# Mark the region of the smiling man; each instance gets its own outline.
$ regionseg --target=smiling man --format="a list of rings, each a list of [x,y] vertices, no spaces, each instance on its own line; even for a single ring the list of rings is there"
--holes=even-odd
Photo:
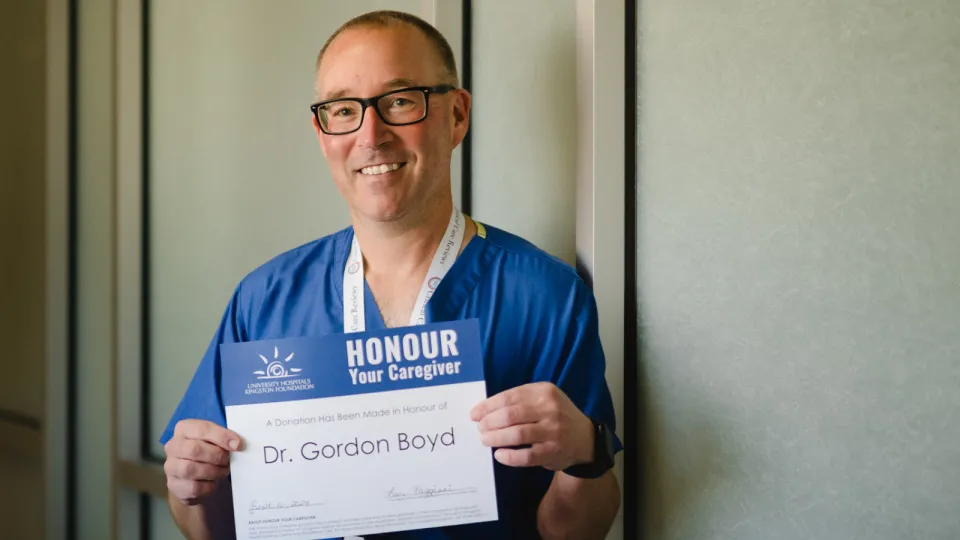
[[[619,488],[610,467],[620,448],[598,332],[598,318],[594,296],[572,268],[516,236],[463,215],[453,204],[451,192],[451,154],[464,138],[469,124],[471,96],[459,86],[453,56],[444,38],[426,22],[401,12],[374,12],[349,21],[329,39],[317,59],[316,73],[317,102],[311,105],[313,128],[334,180],[350,211],[350,227],[280,255],[248,274],[237,287],[195,375],[160,440],[165,444],[169,505],[178,524],[189,538],[227,538],[234,534],[229,481],[229,452],[240,447],[242,435],[227,430],[219,388],[219,345],[223,343],[375,329],[472,318],[480,320],[488,396],[471,411],[484,443],[494,451],[499,521],[372,536],[366,538],[417,539],[604,538],[619,508]]]

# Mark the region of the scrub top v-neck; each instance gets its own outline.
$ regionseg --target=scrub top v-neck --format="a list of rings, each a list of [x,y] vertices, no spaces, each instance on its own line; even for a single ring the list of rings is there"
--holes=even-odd
[[[472,288],[476,286],[478,276],[482,273],[481,267],[484,261],[481,256],[483,249],[483,239],[480,234],[486,235],[484,231],[468,241],[445,276],[440,282],[425,308],[426,323],[454,320],[452,316],[458,311],[458,303],[462,304]],[[363,286],[365,306],[365,322],[367,331],[386,329],[386,326],[368,283],[364,278]],[[342,255],[344,264],[353,238],[352,232],[347,239],[347,248]],[[338,298],[343,298],[342,285],[338,292]],[[341,299],[341,310],[346,313]]]

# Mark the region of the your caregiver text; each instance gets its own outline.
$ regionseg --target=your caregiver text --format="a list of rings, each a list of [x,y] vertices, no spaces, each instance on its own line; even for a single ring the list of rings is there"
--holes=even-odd
[[[406,334],[402,336],[375,337],[346,341],[348,368],[353,385],[383,383],[385,374],[392,381],[411,379],[422,379],[428,381],[438,377],[460,373],[461,361],[445,361],[441,359],[458,357],[457,334],[453,329]]]

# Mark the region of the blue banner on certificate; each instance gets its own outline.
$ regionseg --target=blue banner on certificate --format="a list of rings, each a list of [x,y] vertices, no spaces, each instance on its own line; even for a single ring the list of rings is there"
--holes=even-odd
[[[369,332],[227,344],[221,345],[222,389],[228,427],[244,438],[244,449],[231,455],[231,476],[238,539],[315,539],[457,525],[498,519],[492,452],[481,443],[479,431],[469,416],[470,408],[487,397],[477,320],[467,320]]]

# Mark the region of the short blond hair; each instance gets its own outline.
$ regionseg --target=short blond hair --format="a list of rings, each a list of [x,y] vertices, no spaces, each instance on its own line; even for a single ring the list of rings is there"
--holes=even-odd
[[[452,49],[446,39],[433,25],[414,15],[404,12],[384,10],[365,13],[348,21],[335,31],[325,43],[317,57],[314,71],[318,71],[326,51],[332,43],[340,34],[349,29],[365,27],[394,27],[400,25],[408,25],[423,33],[441,61],[445,79],[443,82],[455,86],[459,86],[456,62]]]

